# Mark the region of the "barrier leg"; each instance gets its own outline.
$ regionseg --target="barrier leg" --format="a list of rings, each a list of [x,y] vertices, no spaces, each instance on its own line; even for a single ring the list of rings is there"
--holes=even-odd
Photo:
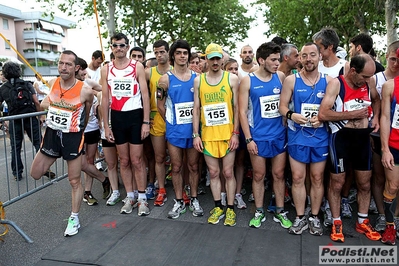
[[[13,227],[26,241],[26,242],[31,243],[33,243],[33,240],[18,227],[13,221],[7,220],[0,220],[0,223],[3,224],[7,224]]]

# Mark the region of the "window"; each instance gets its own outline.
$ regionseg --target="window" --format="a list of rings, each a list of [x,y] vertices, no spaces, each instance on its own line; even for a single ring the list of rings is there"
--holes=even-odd
[[[8,50],[11,48],[9,44],[5,41],[5,49],[9,49]],[[10,42],[10,40],[7,41]]]
[[[9,28],[8,19],[3,18],[3,28],[4,30],[8,30]]]

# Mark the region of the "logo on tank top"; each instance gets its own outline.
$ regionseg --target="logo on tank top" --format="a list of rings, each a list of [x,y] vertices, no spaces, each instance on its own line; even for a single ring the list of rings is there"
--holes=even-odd
[[[281,90],[279,89],[281,88],[276,87],[273,89],[273,93],[278,94],[279,94]]]
[[[319,98],[324,98],[325,94],[324,92],[318,92],[316,96]]]

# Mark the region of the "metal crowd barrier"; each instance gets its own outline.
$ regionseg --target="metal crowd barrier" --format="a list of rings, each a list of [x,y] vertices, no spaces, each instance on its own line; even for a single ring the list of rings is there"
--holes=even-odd
[[[55,178],[52,179],[45,176],[38,180],[34,180],[29,174],[32,162],[37,151],[35,149],[33,144],[26,133],[22,123],[22,129],[24,133],[24,137],[22,141],[21,159],[23,166],[22,180],[15,179],[12,170],[11,164],[12,148],[15,152],[17,147],[11,147],[10,137],[15,139],[15,136],[9,135],[8,129],[19,119],[29,119],[30,127],[32,130],[32,119],[46,114],[47,111],[33,113],[20,115],[0,117],[0,172],[2,173],[0,176],[0,202],[5,207],[55,183],[63,179],[68,176],[66,163],[62,159],[58,160],[51,166],[50,170],[55,174]],[[27,234],[26,234],[12,221],[4,219],[5,217],[3,208],[3,214],[0,213],[0,224],[4,226],[6,230],[2,233],[5,234],[8,230],[7,225],[12,226],[28,243],[34,243]],[[39,123],[40,133],[40,142],[44,131],[44,127]],[[10,123],[7,129],[5,126],[5,122]],[[33,133],[31,129],[31,136]]]

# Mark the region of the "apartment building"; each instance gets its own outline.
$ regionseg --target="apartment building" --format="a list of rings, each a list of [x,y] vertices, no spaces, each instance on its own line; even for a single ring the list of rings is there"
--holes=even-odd
[[[34,76],[34,71],[28,66],[27,62],[43,76],[54,76],[58,75],[57,66],[57,61],[61,52],[66,49],[68,42],[68,29],[74,26],[76,22],[55,16],[52,20],[50,16],[44,16],[43,12],[39,11],[30,11],[26,12],[0,4],[0,27],[2,35],[11,43],[9,44],[5,39],[0,39],[0,61],[12,60],[23,64],[23,69],[24,77]],[[15,47],[18,53],[13,50],[11,46]]]

